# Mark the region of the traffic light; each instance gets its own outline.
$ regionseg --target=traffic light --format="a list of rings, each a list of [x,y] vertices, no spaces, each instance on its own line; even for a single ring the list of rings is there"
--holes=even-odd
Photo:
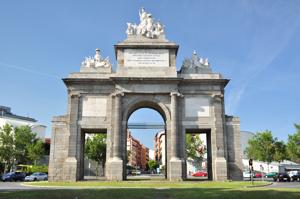
[[[251,159],[249,159],[249,166],[252,166],[253,164],[253,160]]]

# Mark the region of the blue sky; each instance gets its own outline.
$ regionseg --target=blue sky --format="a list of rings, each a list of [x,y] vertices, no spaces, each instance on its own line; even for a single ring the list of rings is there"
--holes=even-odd
[[[126,22],[138,22],[138,9],[143,6],[166,26],[166,37],[180,45],[177,60],[177,67],[179,71],[183,59],[190,56],[195,49],[202,57],[208,57],[214,72],[222,73],[225,78],[232,79],[225,90],[226,114],[239,116],[241,120],[241,129],[255,132],[270,129],[276,137],[286,140],[288,134],[294,133],[293,123],[299,123],[300,99],[299,87],[300,83],[300,46],[300,2],[296,0],[276,1],[259,0],[255,1],[232,0],[224,1],[219,0],[205,1],[160,1],[156,0],[146,1],[74,1],[49,1],[29,0],[25,1],[3,0],[0,3],[0,79],[1,93],[0,104],[11,107],[13,112],[20,115],[31,116],[48,126],[47,135],[51,133],[51,116],[65,114],[67,103],[66,89],[61,79],[71,72],[79,71],[81,62],[85,56],[93,55],[96,47],[100,48],[103,56],[109,56],[115,67],[114,44],[125,39]]]

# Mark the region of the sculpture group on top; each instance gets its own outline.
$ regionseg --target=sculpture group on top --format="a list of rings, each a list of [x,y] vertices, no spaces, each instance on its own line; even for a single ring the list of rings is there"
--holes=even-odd
[[[152,17],[151,13],[147,13],[144,8],[141,8],[140,12],[139,10],[140,24],[131,23],[127,23],[127,29],[126,31],[127,35],[140,35],[144,36],[148,38],[156,38],[164,34],[164,27],[159,21],[155,22],[154,23],[154,19]]]
[[[208,61],[208,58],[204,59],[204,58],[198,56],[195,50],[191,58],[186,58],[183,62],[183,64],[181,68],[181,73],[212,73],[212,71],[210,65]]]
[[[101,57],[100,53],[100,49],[97,48],[96,51],[96,53],[94,57],[88,56],[90,57],[85,57],[85,60],[81,63],[81,67],[96,68],[104,67],[105,68],[112,67],[112,66],[109,60],[109,57],[103,58]]]

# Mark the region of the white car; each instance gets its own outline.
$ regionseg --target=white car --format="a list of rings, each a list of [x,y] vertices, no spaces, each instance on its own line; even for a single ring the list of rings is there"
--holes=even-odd
[[[246,171],[243,172],[243,177],[246,178],[250,178],[250,172]]]
[[[297,174],[298,171],[291,171],[287,172],[290,177],[291,177]]]
[[[44,173],[38,172],[34,173],[32,175],[28,176],[25,177],[25,181],[37,181],[44,180],[48,180],[48,175]]]

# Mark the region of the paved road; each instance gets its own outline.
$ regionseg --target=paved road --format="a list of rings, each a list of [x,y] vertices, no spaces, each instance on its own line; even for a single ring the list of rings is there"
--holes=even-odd
[[[16,190],[22,190],[33,189],[33,188],[21,185],[22,182],[0,182],[0,191]]]
[[[300,188],[300,182],[275,182],[271,185],[267,187],[274,188]]]

